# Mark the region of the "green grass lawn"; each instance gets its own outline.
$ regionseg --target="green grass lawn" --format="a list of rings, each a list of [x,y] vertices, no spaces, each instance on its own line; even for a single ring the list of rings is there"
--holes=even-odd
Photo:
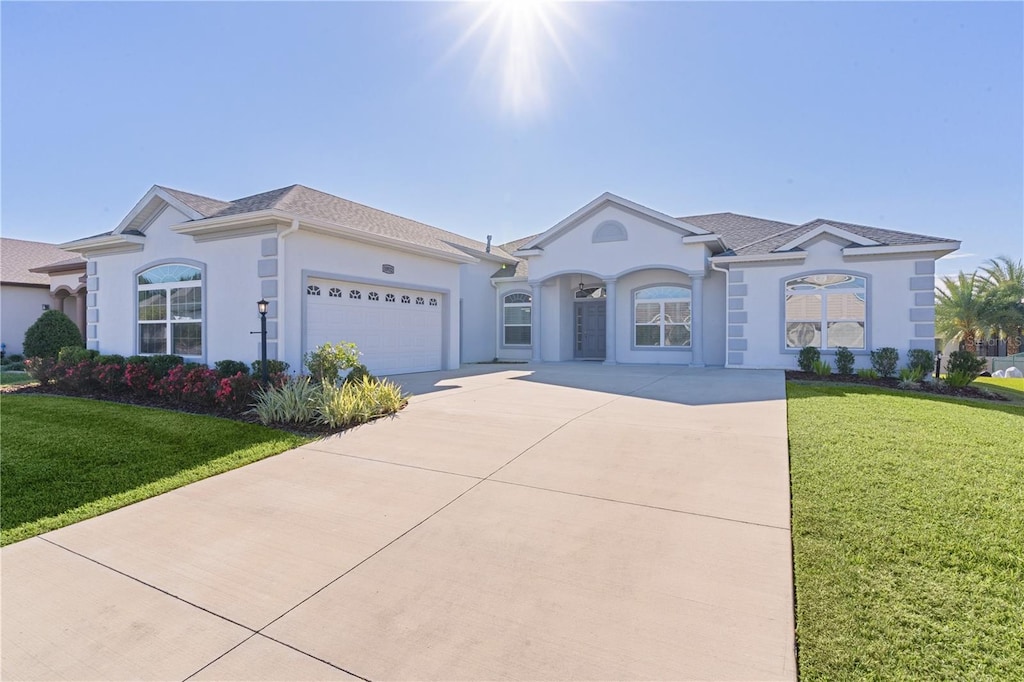
[[[791,383],[787,386],[793,507],[793,528],[800,676],[806,680],[889,679],[1021,679],[1024,660],[1024,407],[978,401],[962,401],[863,387]]]
[[[16,385],[32,383],[34,381],[26,372],[18,371],[8,371],[0,370],[0,385]]]
[[[0,498],[3,504],[0,519],[0,544],[7,544],[74,523],[301,445],[308,440],[285,432],[235,421],[93,400],[33,395],[7,395],[0,398]]]
[[[1004,378],[980,377],[974,380],[973,385],[979,388],[983,388],[999,394],[1010,399],[1010,401],[1016,404],[1024,404],[1024,379],[1020,378]]]

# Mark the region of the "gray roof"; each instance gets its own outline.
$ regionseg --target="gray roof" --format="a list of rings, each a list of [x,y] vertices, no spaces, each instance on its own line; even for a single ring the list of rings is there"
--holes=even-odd
[[[736,255],[760,255],[774,252],[785,244],[826,224],[836,227],[888,246],[934,243],[956,243],[956,240],[849,223],[821,218],[799,225],[729,213],[719,213],[678,218],[709,230],[721,236],[729,252]]]
[[[48,274],[30,271],[34,269],[64,261],[74,261],[74,255],[53,244],[8,238],[0,238],[0,282],[12,284],[50,285]],[[79,261],[84,265],[85,260],[78,257]]]
[[[167,188],[165,190],[200,213],[206,218],[217,218],[269,210],[279,210],[302,218],[323,221],[447,253],[482,255],[486,253],[486,244],[451,232],[300,185],[293,185],[226,202]],[[491,248],[491,253],[498,258],[512,259],[511,255],[499,248]]]
[[[492,275],[492,278],[503,277],[501,278],[524,277],[528,276],[528,260],[519,258],[514,267],[510,266],[503,266]],[[540,235],[540,233],[511,241],[497,246],[503,251],[511,254]]]

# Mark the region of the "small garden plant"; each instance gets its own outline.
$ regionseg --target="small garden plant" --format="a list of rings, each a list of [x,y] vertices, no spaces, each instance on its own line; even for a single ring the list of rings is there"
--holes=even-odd
[[[65,347],[84,348],[84,344],[81,333],[75,323],[61,311],[53,310],[47,310],[29,327],[25,334],[24,344],[24,354],[28,357],[35,357],[56,358],[61,349]]]
[[[854,373],[855,355],[846,346],[841,346],[836,349],[836,357],[835,357],[837,373],[841,375],[851,375]]]
[[[899,353],[897,349],[892,347],[884,347],[870,352],[870,358],[872,367],[880,376],[888,378],[893,376],[896,373],[899,360]]]
[[[967,351],[958,351],[951,352],[947,362],[947,370],[945,378],[946,383],[954,387],[962,387],[966,386],[976,379],[986,366],[986,361]]]
[[[797,364],[801,371],[810,372],[814,372],[814,363],[820,360],[821,356],[820,351],[817,347],[811,346],[805,346],[800,351],[797,360]]]
[[[832,367],[829,362],[821,360],[816,360],[812,365],[812,371],[819,376],[827,376],[832,374]]]
[[[935,360],[935,356],[932,351],[925,349],[911,349],[908,353],[908,368],[920,370],[922,378],[928,375],[934,370]]]

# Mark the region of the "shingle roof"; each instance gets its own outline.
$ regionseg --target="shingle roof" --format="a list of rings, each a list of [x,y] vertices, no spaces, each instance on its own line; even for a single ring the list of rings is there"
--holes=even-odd
[[[53,244],[8,238],[0,238],[0,279],[3,283],[20,284],[49,285],[49,277],[43,273],[33,273],[30,269],[70,260],[73,255]],[[79,258],[83,264],[84,259]]]
[[[514,267],[502,267],[493,274],[492,278],[500,277],[505,278],[520,277],[524,277],[528,276],[528,260],[519,258]],[[541,234],[541,233],[518,239],[499,245],[499,249],[510,254],[514,253],[518,249]]]
[[[796,227],[794,224],[758,218],[729,212],[679,217],[679,220],[690,223],[721,236],[727,248],[736,248],[762,239],[767,236]]]
[[[168,188],[164,189],[208,218],[217,218],[274,209],[290,213],[299,217],[328,222],[444,252],[463,255],[468,251],[479,254],[485,253],[487,247],[484,243],[435,227],[297,184],[225,202]],[[498,248],[492,248],[490,253],[501,258],[511,258],[510,254]]]

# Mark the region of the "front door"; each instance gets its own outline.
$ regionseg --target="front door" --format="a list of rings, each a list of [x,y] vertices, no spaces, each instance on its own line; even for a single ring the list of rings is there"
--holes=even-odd
[[[605,300],[597,300],[593,301],[575,301],[575,336],[574,357],[582,359],[604,359],[606,352],[605,336],[606,322]]]

